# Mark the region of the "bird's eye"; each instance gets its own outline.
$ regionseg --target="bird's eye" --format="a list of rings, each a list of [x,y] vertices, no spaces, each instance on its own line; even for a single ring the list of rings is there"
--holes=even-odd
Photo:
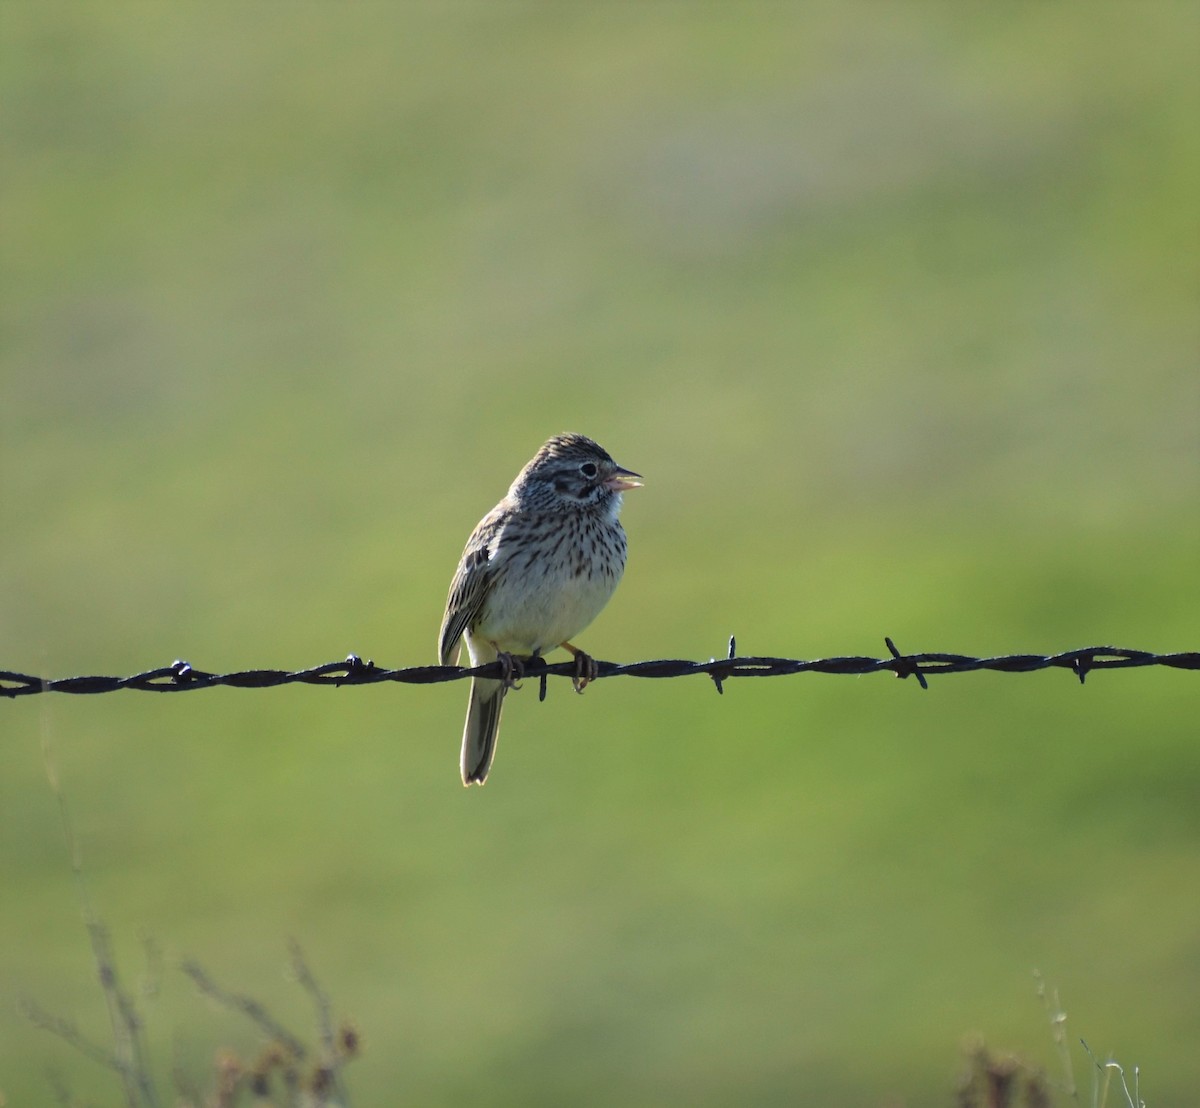
[[[591,462],[586,462],[581,464],[580,471],[582,475],[589,479],[596,477],[598,472],[597,466]]]

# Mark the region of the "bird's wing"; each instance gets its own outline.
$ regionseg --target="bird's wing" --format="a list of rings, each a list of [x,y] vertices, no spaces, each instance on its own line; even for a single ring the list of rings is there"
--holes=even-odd
[[[495,578],[495,568],[491,557],[492,548],[503,522],[498,508],[478,524],[468,541],[451,584],[439,636],[439,650],[441,665],[453,665],[461,637],[478,616]]]

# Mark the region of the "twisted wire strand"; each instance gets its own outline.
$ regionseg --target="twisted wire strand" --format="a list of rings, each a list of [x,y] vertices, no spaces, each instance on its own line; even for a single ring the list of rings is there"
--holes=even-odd
[[[1054,668],[1070,670],[1083,682],[1089,671],[1159,666],[1200,672],[1200,651],[1160,653],[1109,646],[1092,646],[1054,654],[1017,654],[983,657],[941,652],[902,654],[890,638],[885,638],[890,657],[845,656],[810,660],[736,655],[736,640],[730,637],[727,657],[704,660],[664,659],[627,663],[596,661],[596,678],[627,676],[658,679],[702,675],[709,677],[720,693],[726,680],[745,677],[772,677],[808,673],[859,675],[887,671],[902,679],[912,676],[926,689],[928,677],[984,670],[1008,673],[1025,673]],[[388,669],[352,654],[344,660],[293,671],[263,668],[220,674],[199,670],[184,661],[125,677],[93,675],[50,679],[0,669],[0,695],[11,698],[45,692],[95,694],[127,689],[156,692],[177,692],[222,686],[238,688],[265,688],[296,683],[339,687],[394,682],[409,684],[431,684],[477,677],[504,679],[508,674],[500,661],[477,667],[433,665]],[[539,680],[543,699],[548,676],[576,676],[576,662],[549,663],[537,657],[524,661],[524,677]]]

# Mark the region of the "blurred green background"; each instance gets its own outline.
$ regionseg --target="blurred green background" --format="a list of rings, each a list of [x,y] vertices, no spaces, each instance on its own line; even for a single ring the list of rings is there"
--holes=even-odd
[[[631,560],[618,596],[580,641],[601,659],[709,658],[736,632],[743,654],[882,654],[885,633],[907,651],[1044,652],[1102,643],[1165,651],[1199,646],[1200,324],[1200,8],[1167,3],[967,6],[7,5],[0,28],[3,147],[0,667],[49,675],[134,672],[184,658],[200,668],[303,667],[357,653],[385,665],[431,664],[446,588],[467,534],[545,437],[568,428],[589,433],[648,482],[625,503]],[[50,1073],[94,1104],[119,1100],[114,1078],[20,1017],[15,998],[28,995],[104,1042],[107,1024],[42,750],[51,750],[76,826],[87,886],[132,989],[143,975],[142,936],[164,947],[162,988],[144,1003],[160,1083],[176,1064],[203,1085],[216,1046],[254,1053],[256,1029],[203,1001],[171,965],[185,955],[307,1032],[312,1013],[286,970],[292,935],[367,1047],[347,1076],[358,1104],[949,1104],[964,1036],[977,1033],[1061,1074],[1031,971],[1060,987],[1074,1037],[1140,1068],[1149,1103],[1184,1104],[1200,1085],[1200,689],[1191,673],[1143,670],[1093,674],[965,675],[931,682],[812,676],[729,684],[623,679],[512,697],[489,786],[465,792],[456,771],[465,685],[32,697],[0,703],[0,1087],[11,1105],[47,1102]]]

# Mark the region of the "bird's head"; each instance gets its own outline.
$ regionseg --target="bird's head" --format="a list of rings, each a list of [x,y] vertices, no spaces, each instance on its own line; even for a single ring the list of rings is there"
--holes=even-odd
[[[509,493],[520,500],[535,500],[538,505],[565,511],[587,509],[619,509],[621,492],[643,485],[640,475],[617,464],[605,450],[592,440],[580,434],[570,433],[556,436],[547,441],[521,472]]]

